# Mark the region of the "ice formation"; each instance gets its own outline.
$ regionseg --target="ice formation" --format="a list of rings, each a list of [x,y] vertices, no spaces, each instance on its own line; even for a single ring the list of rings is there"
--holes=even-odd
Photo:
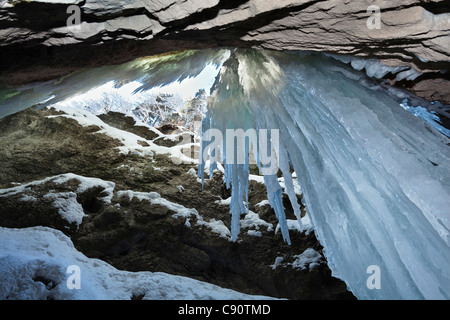
[[[389,66],[378,60],[374,59],[368,59],[356,57],[345,56],[333,54],[326,55],[332,57],[335,59],[345,63],[349,63],[353,68],[357,70],[361,70],[365,69],[367,76],[372,77],[379,79],[383,78],[386,74],[391,73],[396,75],[396,80],[400,81],[405,79],[409,81],[414,80],[423,74],[419,71],[417,71],[414,67],[406,66],[399,66],[395,67]]]
[[[213,129],[224,132],[228,129],[279,129],[279,145],[272,148],[285,181],[285,187],[298,218],[299,213],[292,181],[291,168],[295,170],[317,237],[324,247],[324,253],[335,276],[344,280],[352,292],[360,299],[398,298],[409,299],[450,299],[449,196],[449,158],[448,139],[417,118],[406,112],[394,97],[349,68],[344,73],[332,68],[334,62],[315,55],[278,53],[250,50],[234,50],[223,66],[212,89],[208,112],[203,124],[203,132]],[[239,233],[239,216],[247,212],[245,197],[248,186],[248,156],[242,165],[226,157],[226,151],[216,147],[211,137],[203,136],[201,155],[211,153],[213,161],[221,161],[225,168],[225,181],[231,188],[232,237],[237,240]],[[276,175],[264,175],[269,203],[276,213],[283,238],[289,243],[289,230],[281,200],[282,190]],[[381,273],[381,289],[367,288],[368,267],[377,265]],[[199,174],[201,178],[204,171],[200,160]],[[223,140],[222,149],[229,148],[229,144]],[[251,151],[249,142],[244,143],[247,152]],[[257,152],[258,163],[261,155]]]

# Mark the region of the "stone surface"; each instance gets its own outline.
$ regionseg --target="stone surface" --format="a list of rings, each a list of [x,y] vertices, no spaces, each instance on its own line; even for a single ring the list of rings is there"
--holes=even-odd
[[[151,130],[147,126],[141,125],[137,125],[134,119],[129,116],[125,116],[121,113],[111,111],[105,114],[100,114],[99,117],[102,121],[109,125],[125,131],[131,132],[144,138],[148,140],[152,140],[159,137],[158,134]]]
[[[265,185],[251,181],[249,188],[250,209],[259,215],[260,219],[273,225],[272,229],[261,226],[259,238],[246,231],[253,228],[243,228],[238,242],[231,242],[228,237],[222,237],[204,222],[220,221],[229,231],[231,219],[228,205],[219,202],[230,197],[231,191],[224,186],[222,173],[218,172],[205,181],[205,190],[192,172],[197,166],[184,164],[176,165],[164,154],[143,156],[134,153],[122,154],[115,147],[121,143],[98,131],[98,127],[82,127],[75,120],[62,117],[52,117],[60,113],[47,109],[34,110],[28,109],[0,119],[0,160],[2,164],[0,179],[0,227],[21,228],[39,225],[58,229],[71,237],[76,249],[89,257],[102,259],[120,270],[163,272],[190,277],[247,293],[294,299],[354,299],[343,282],[333,277],[324,260],[311,270],[293,268],[296,257],[309,248],[322,254],[322,248],[312,232],[291,231],[292,246],[284,243],[280,232],[275,232],[277,224],[274,211],[267,205],[256,205],[266,198]],[[116,113],[101,116],[111,124],[136,134],[143,133],[142,138],[150,144],[151,140],[145,139],[146,131],[134,128],[129,118]],[[58,213],[58,208],[66,208],[70,205],[78,208],[83,216],[80,224],[68,221]],[[175,207],[180,205],[190,210],[194,207],[199,214],[175,218]],[[150,192],[158,192],[164,201],[152,204],[148,196]],[[290,220],[294,217],[286,195],[285,204]],[[273,269],[277,257],[283,257],[283,262]],[[128,189],[138,195],[130,198]],[[80,187],[83,183],[89,187]]]
[[[125,62],[142,55],[156,54],[175,50],[230,46],[264,48],[278,50],[312,50],[374,58],[399,66],[408,65],[428,74],[428,78],[433,78],[446,83],[439,90],[442,97],[448,96],[449,82],[437,71],[450,69],[450,9],[444,0],[421,1],[417,0],[377,1],[305,0],[298,1],[286,0],[273,2],[264,0],[212,1],[197,0],[193,1],[170,0],[158,1],[142,0],[138,1],[126,0],[115,1],[99,0],[17,1],[1,0],[0,6],[0,83],[19,84],[37,80],[47,80],[73,71],[80,68]],[[367,9],[374,5],[380,7],[380,29],[368,28],[367,23],[373,12]],[[67,11],[68,5],[80,5],[81,24],[73,26],[66,25],[74,11]],[[429,88],[416,91],[429,92]]]

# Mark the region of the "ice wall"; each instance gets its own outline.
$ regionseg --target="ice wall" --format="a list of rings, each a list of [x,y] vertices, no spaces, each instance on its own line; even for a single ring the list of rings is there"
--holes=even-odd
[[[231,128],[279,129],[280,140],[276,151],[279,166],[288,182],[291,178],[289,167],[293,167],[304,192],[304,198],[318,238],[325,249],[325,255],[334,275],[344,280],[352,292],[361,299],[450,299],[449,197],[450,155],[447,138],[404,110],[395,99],[355,71],[319,56],[247,50],[234,50],[218,77],[212,93],[208,114],[203,129],[214,128],[223,132]],[[232,221],[245,210],[245,192],[248,182],[245,178],[246,166],[227,163],[233,161],[222,156],[226,171],[226,182],[232,181]],[[285,223],[284,210],[280,203],[281,189],[274,175],[265,175],[265,181],[269,200],[280,222],[285,240],[289,242],[289,234],[282,228]],[[380,289],[372,289],[366,285],[373,265],[380,270]],[[232,222],[233,238],[238,238],[239,227]],[[210,141],[203,140],[203,150],[208,149]],[[288,194],[294,188],[287,184]]]

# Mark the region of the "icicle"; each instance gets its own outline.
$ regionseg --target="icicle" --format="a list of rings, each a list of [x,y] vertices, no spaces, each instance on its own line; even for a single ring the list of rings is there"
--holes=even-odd
[[[231,182],[233,185],[231,192],[231,197],[230,208],[232,217],[231,220],[231,227],[232,241],[236,241],[238,236],[240,232],[240,213],[241,215],[240,207],[239,190],[238,171],[236,162],[227,166],[231,167]]]
[[[296,195],[293,182],[292,175],[290,171],[290,165],[288,159],[287,151],[283,148],[279,148],[279,167],[283,174],[285,186],[286,191],[298,222],[301,231],[303,227],[301,220],[301,215],[300,206],[297,199],[297,195]]]
[[[206,136],[205,131],[206,133],[209,128],[208,123],[209,118],[208,119],[208,113],[207,116],[203,119],[202,124],[202,129],[200,148],[199,157],[198,172],[198,176],[201,180],[202,186],[202,192],[204,188],[204,174],[206,158],[205,156],[207,151],[208,151],[206,142],[205,140],[210,138]]]
[[[269,203],[274,210],[280,226],[281,231],[283,238],[289,245],[291,244],[284,208],[282,200],[282,189],[280,186],[276,175],[264,175],[264,181],[266,186],[268,199]]]

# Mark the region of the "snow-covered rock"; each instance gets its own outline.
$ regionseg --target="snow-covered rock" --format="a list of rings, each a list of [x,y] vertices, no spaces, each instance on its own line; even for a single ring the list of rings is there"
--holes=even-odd
[[[145,300],[173,300],[177,299],[190,300],[232,300],[273,299],[266,296],[248,295],[189,278],[158,272],[129,272],[119,270],[101,260],[89,258],[75,249],[71,240],[61,232],[50,228],[38,227],[23,229],[0,228],[0,300],[9,300],[129,300],[136,296],[141,296]]]
[[[0,176],[0,224],[15,243],[1,240],[0,257],[0,292],[10,298],[55,299],[101,298],[127,299],[144,295],[137,287],[157,291],[145,294],[144,298],[178,299],[189,297],[209,299],[218,296],[189,292],[184,295],[172,287],[172,278],[156,276],[161,272],[192,277],[240,292],[251,292],[268,296],[294,299],[352,297],[342,282],[332,276],[325,264],[313,273],[289,268],[282,275],[289,278],[288,284],[282,285],[281,273],[268,267],[279,254],[292,257],[300,252],[303,241],[314,244],[315,248],[321,248],[312,234],[296,232],[292,246],[286,246],[275,231],[276,220],[270,206],[256,206],[265,196],[263,184],[253,180],[249,196],[251,211],[240,219],[244,227],[238,243],[231,242],[230,207],[214,202],[230,195],[223,185],[223,173],[217,169],[210,179],[205,179],[205,189],[197,181],[197,172],[191,165],[177,164],[170,160],[171,148],[153,145],[147,131],[120,125],[120,114],[114,114],[114,120],[71,110],[42,109],[28,109],[0,120],[0,156],[3,160]],[[67,290],[66,282],[77,268],[66,269],[74,265],[81,268],[81,290]],[[142,156],[134,152],[123,153],[119,147],[139,148],[136,141],[147,141],[147,148],[155,148],[153,155]],[[13,233],[23,236],[25,248],[31,238],[37,236],[35,255],[28,255],[34,249],[20,248],[20,241]],[[37,228],[42,231],[39,236],[24,235],[28,229],[16,230],[16,228]],[[106,288],[118,286],[117,293],[111,294]],[[16,249],[13,256],[2,245]],[[326,283],[318,289],[310,286],[315,283]],[[97,278],[98,271],[106,274],[91,281],[90,277]],[[130,121],[124,113],[123,125]],[[187,282],[195,290],[197,282]],[[88,259],[81,254],[103,260]],[[56,239],[65,239],[62,246]],[[118,270],[141,271],[146,272],[128,272]],[[167,282],[167,293],[163,288]]]

